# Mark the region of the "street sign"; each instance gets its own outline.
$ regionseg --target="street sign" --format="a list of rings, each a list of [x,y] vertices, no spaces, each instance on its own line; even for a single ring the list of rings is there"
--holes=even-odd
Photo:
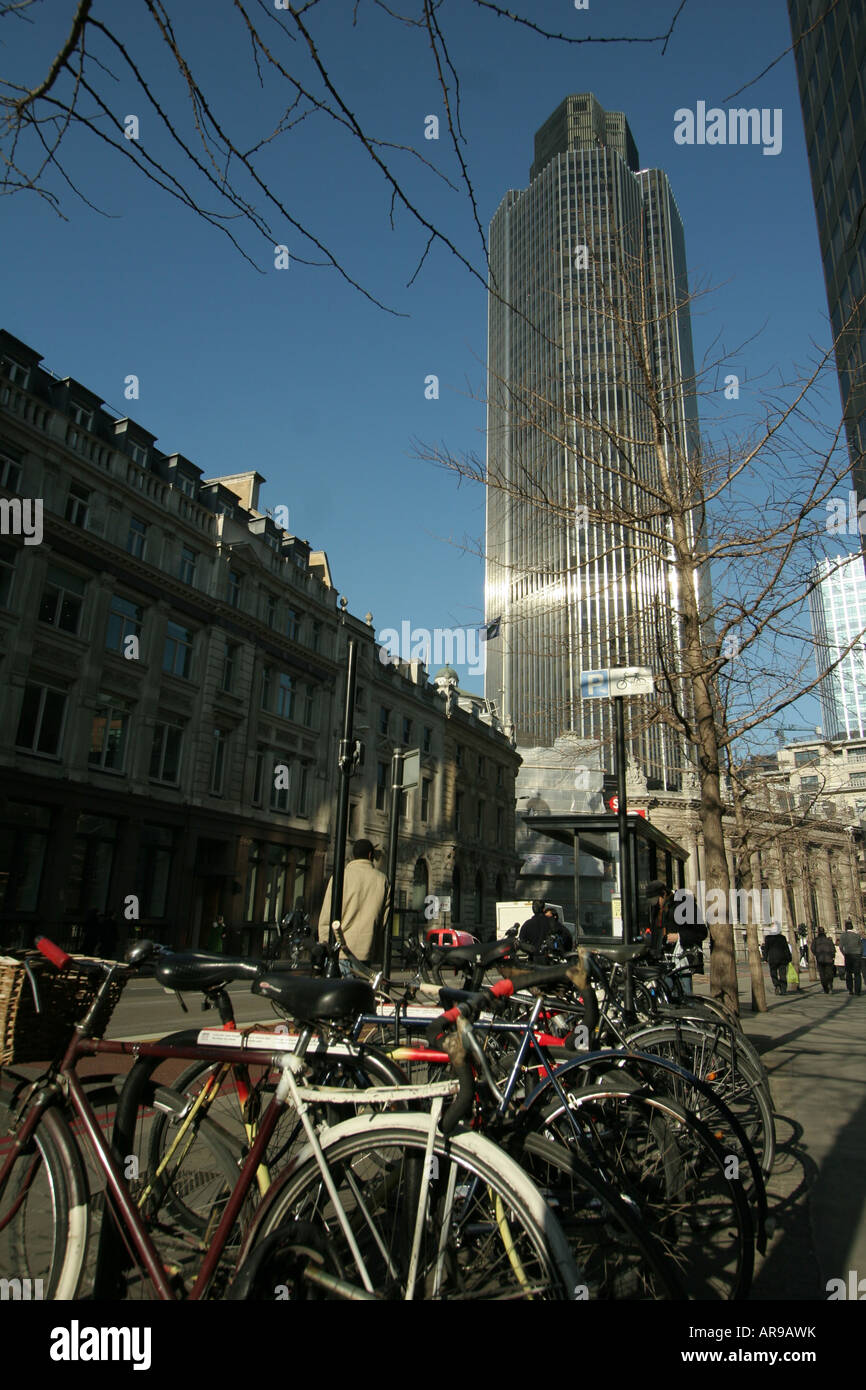
[[[404,755],[402,767],[402,789],[405,790],[418,786],[420,778],[420,750],[413,750]]]
[[[609,668],[592,671],[584,671],[580,673],[580,692],[582,698],[597,698],[630,697],[654,694],[654,678],[650,668],[639,667]]]

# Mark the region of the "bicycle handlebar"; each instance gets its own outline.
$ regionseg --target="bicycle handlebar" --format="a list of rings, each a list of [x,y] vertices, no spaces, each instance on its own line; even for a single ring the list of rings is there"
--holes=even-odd
[[[35,938],[35,948],[45,957],[60,971],[65,970],[72,962],[72,957],[49,939],[43,936]]]

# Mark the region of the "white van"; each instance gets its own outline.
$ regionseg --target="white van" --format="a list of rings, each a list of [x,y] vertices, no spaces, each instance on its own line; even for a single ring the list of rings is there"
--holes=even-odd
[[[533,915],[532,900],[517,900],[496,903],[496,910],[497,938],[503,938],[511,928],[517,925],[518,929]],[[545,906],[553,908],[557,915],[561,924],[570,932],[573,940],[575,935],[574,924],[566,921],[563,907],[556,903],[545,900]]]

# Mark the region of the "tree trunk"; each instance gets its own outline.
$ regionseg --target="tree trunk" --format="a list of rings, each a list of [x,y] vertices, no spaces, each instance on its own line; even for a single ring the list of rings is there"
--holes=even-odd
[[[758,938],[758,924],[753,921],[748,921],[746,929],[747,933],[748,955],[750,976],[752,1012],[767,1012],[767,1006],[764,975],[763,970],[763,960],[760,954],[760,944]]]
[[[767,1006],[762,958],[760,954],[757,925],[752,919],[751,907],[753,900],[751,895],[754,879],[747,842],[748,832],[743,804],[743,794],[735,776],[731,770],[731,785],[738,842],[736,857],[741,888],[746,891],[749,907],[747,911],[746,936],[751,989],[751,1007],[753,1013],[766,1012]]]

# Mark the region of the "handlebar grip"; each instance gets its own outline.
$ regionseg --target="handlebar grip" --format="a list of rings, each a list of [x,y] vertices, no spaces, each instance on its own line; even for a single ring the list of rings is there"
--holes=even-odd
[[[35,947],[60,971],[64,970],[73,961],[71,956],[46,937],[41,936],[35,939]]]
[[[471,1066],[465,1061],[455,1064],[454,1068],[459,1078],[459,1087],[458,1092],[453,1101],[444,1114],[440,1122],[440,1131],[444,1137],[448,1137],[471,1110],[475,1092],[475,1084]]]

